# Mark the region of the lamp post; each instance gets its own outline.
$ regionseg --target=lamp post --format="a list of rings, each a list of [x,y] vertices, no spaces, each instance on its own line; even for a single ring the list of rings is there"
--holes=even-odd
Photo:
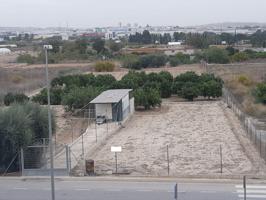
[[[45,62],[46,76],[47,92],[48,110],[48,117],[49,135],[49,140],[50,158],[50,166],[51,184],[51,199],[54,200],[55,200],[55,193],[54,176],[54,163],[53,152],[52,135],[52,128],[51,117],[50,100],[50,84],[48,68],[48,50],[50,50],[53,48],[52,45],[44,45],[43,48],[45,52]]]

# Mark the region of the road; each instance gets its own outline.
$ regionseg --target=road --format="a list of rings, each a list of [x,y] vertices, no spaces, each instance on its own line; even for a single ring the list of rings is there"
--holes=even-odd
[[[174,182],[140,182],[104,181],[72,180],[64,181],[56,180],[56,199],[59,200],[136,200],[174,200]],[[243,199],[241,195],[243,194],[242,185],[238,185],[230,183],[193,183],[186,182],[178,184],[178,199],[183,200],[238,200]],[[10,180],[0,179],[0,200],[50,200],[50,184],[49,180],[28,180],[24,181],[20,180]],[[266,199],[266,186],[264,185],[257,186],[253,185],[248,187],[248,194],[249,200],[257,200]]]

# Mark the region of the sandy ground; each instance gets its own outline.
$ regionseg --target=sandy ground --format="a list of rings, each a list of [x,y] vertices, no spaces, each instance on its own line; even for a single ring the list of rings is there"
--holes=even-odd
[[[163,176],[167,175],[167,145],[169,145],[170,171],[170,175],[174,176],[183,175],[213,175],[220,173],[220,145],[222,146],[223,166],[223,174],[228,175],[235,174],[258,174],[260,170],[265,172],[265,164],[262,164],[261,160],[250,142],[246,140],[245,147],[254,157],[252,161],[245,152],[245,149],[241,145],[235,134],[242,134],[238,132],[234,132],[235,128],[231,126],[237,126],[238,129],[242,129],[239,122],[230,109],[225,106],[221,101],[205,102],[168,102],[163,103],[162,108],[156,111],[142,112],[136,112],[124,129],[122,129],[106,142],[106,143],[98,152],[91,156],[95,161],[96,172],[101,173],[109,172],[115,169],[115,162],[114,153],[110,153],[111,146],[122,146],[122,153],[118,153],[118,165],[119,171],[127,171],[134,175],[140,175]],[[255,160],[259,161],[260,167],[256,166]]]
[[[71,114],[65,111],[64,106],[59,105],[57,106],[52,106],[52,109],[55,116],[56,124],[56,136],[57,144],[60,145],[70,144],[71,143],[81,135],[86,129],[88,125],[88,119],[85,119],[81,117],[75,117],[71,116]]]

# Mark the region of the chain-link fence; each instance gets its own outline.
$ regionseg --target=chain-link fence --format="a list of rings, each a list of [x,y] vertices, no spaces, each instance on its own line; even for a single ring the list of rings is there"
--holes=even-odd
[[[36,142],[32,145],[25,148],[21,150],[20,159],[21,159],[21,163],[22,175],[25,176],[37,176],[48,175],[50,172],[50,155],[49,140],[47,139],[43,139]],[[68,148],[67,146],[63,147],[60,144],[57,148],[54,142],[53,145],[54,161],[54,165],[55,175],[68,175],[69,171],[69,155]]]
[[[223,87],[223,97],[229,108],[230,107],[242,124],[245,129],[248,136],[253,143],[263,159],[266,160],[266,127],[265,122],[253,118],[243,112],[243,108],[242,107],[231,92],[227,89]]]
[[[84,162],[88,154],[92,154],[97,148],[99,146],[104,142],[106,141],[106,140],[109,136],[120,128],[120,125],[117,123],[113,123],[107,122],[107,123],[100,125],[95,124],[97,123],[91,123],[83,134],[71,144],[69,146],[69,153],[70,165],[70,169],[75,171],[75,172],[79,171],[84,174],[84,169],[85,165]]]

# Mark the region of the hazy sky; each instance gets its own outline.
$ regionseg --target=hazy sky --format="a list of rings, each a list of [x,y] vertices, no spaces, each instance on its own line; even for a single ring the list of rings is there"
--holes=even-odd
[[[70,27],[80,27],[111,26],[118,25],[119,21],[123,24],[131,23],[132,24],[137,23],[141,25],[179,25],[183,26],[188,25],[195,25],[220,22],[266,22],[266,0],[0,0],[0,26],[36,26],[40,27],[55,26],[64,26],[68,23]]]

